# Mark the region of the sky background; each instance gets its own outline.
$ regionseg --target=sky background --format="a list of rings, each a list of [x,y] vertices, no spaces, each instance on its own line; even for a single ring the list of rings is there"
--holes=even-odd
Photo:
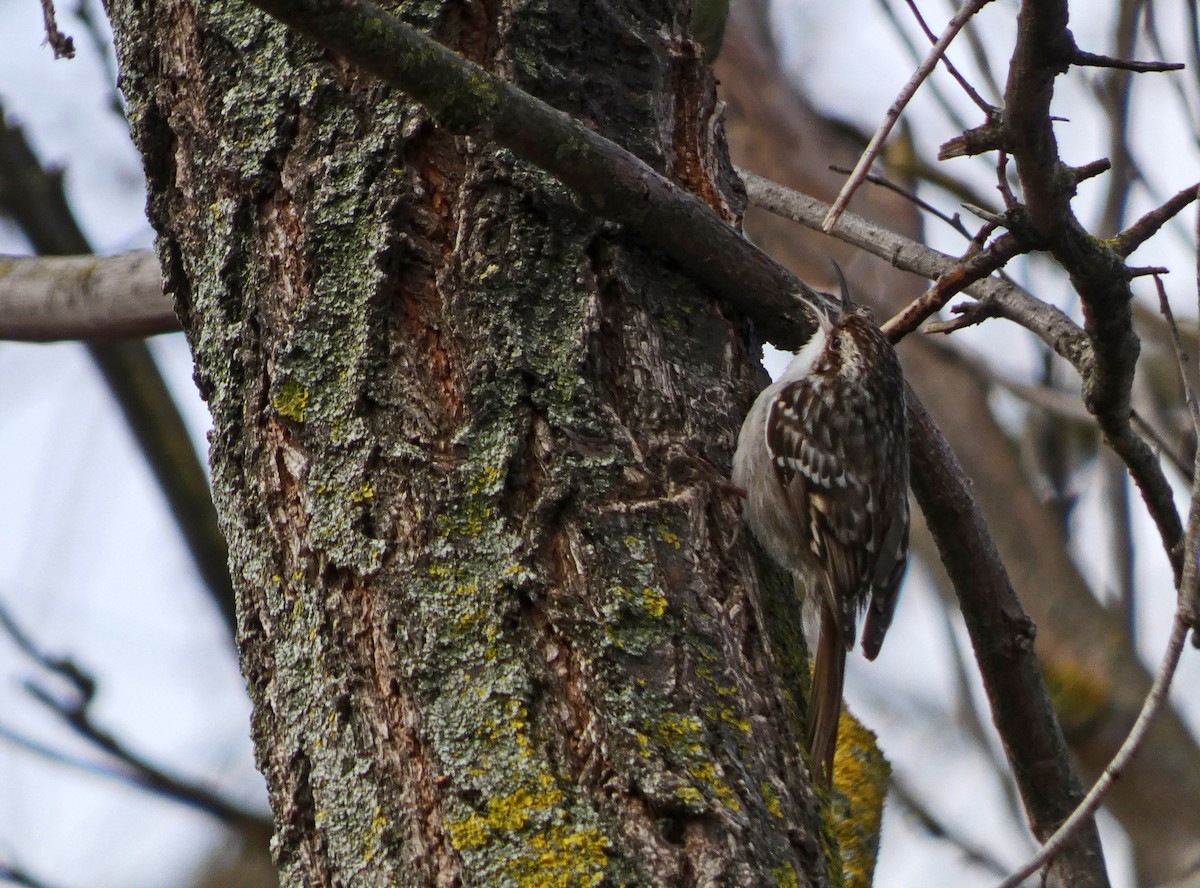
[[[43,649],[72,659],[100,681],[94,717],[135,750],[185,778],[203,781],[235,801],[267,811],[248,737],[249,707],[227,634],[178,537],[164,501],[84,349],[74,344],[43,346],[0,343],[0,600]],[[0,864],[18,865],[63,888],[179,885],[227,835],[212,819],[122,784],[57,764],[0,739]],[[900,777],[936,812],[1012,866],[1020,863],[1032,847],[1015,822],[987,761],[951,730],[956,705],[950,641],[970,650],[958,618],[947,620],[921,565],[913,564],[887,645],[874,665],[852,656],[847,691],[851,707],[877,732]],[[0,0],[0,99],[10,122],[20,124],[45,164],[63,168],[71,204],[98,253],[150,247],[140,163],[122,119],[112,112],[112,47],[91,41],[69,5],[58,9],[60,28],[77,39],[74,61],[53,61],[35,0]],[[778,0],[773,15],[791,69],[824,108],[872,131],[914,66],[873,0]],[[1200,177],[1192,131],[1164,74],[1136,79],[1135,151],[1150,164],[1160,194],[1135,194],[1134,217]],[[895,803],[889,809],[876,885],[988,885],[995,881],[949,844],[930,840]],[[0,636],[0,728],[85,758],[96,757],[22,690],[29,678],[61,689]],[[1170,576],[1153,528],[1143,519],[1137,525],[1141,647],[1148,662],[1160,657],[1173,611]],[[1084,78],[1070,78],[1056,98],[1064,160],[1081,164],[1106,154],[1106,130],[1092,114]],[[955,343],[978,351],[1006,373],[1029,377],[1038,355],[1029,335],[995,322],[956,335]],[[1194,317],[1193,245],[1186,218],[1174,234],[1157,238],[1133,260],[1180,270],[1168,280],[1178,315]],[[208,415],[195,393],[186,345],[180,334],[150,342],[202,453]],[[924,91],[906,114],[918,144],[929,150],[958,132]],[[1004,71],[1013,35],[1014,0],[988,6],[980,22],[996,71]],[[1011,268],[1018,280],[1076,315],[1067,286],[1035,264]],[[1085,472],[1078,481],[1082,500],[1074,519],[1096,539],[1099,487]],[[1110,21],[1097,11],[1071,25],[1081,46],[1103,52]],[[1118,829],[1106,828],[1106,849],[1117,888],[1132,885]],[[986,163],[962,159],[952,169],[993,194],[994,175]],[[951,253],[962,252],[961,238],[939,223],[929,222],[930,243]],[[945,75],[936,82],[970,124],[979,114]],[[1086,224],[1095,216],[1102,188],[1084,185],[1075,208]],[[0,253],[27,253],[29,248],[15,228],[0,220]],[[1189,648],[1176,687],[1198,687],[1200,658]],[[1080,558],[1096,589],[1108,585],[1106,559]],[[1177,694],[1194,733],[1200,733],[1200,699]],[[938,31],[949,4],[927,0],[920,5]],[[1000,396],[1002,412],[1019,420],[1023,407]],[[969,56],[952,50],[951,57],[969,72]],[[943,210],[959,210],[938,195]],[[102,20],[99,2],[87,6]]]

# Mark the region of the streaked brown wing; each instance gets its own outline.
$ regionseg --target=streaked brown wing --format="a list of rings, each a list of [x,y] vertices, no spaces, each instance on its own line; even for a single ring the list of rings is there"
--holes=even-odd
[[[890,622],[907,549],[907,460],[905,443],[891,440],[904,432],[903,389],[884,393],[861,386],[839,386],[837,377],[816,373],[786,386],[772,403],[766,429],[768,451],[797,515],[808,515],[810,535],[807,541],[814,564],[825,573],[824,594],[838,616],[844,644],[852,648],[857,614],[871,602],[863,648],[868,657],[874,657]]]

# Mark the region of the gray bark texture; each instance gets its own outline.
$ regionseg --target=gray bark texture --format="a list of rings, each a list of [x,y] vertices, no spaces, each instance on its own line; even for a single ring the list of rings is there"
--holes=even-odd
[[[803,647],[786,581],[768,572],[765,605],[757,597],[759,567],[741,530],[736,498],[724,483],[740,420],[761,382],[745,324],[660,256],[578,210],[562,186],[485,141],[449,136],[419,107],[240,3],[113,0],[110,8],[135,140],[144,158],[163,274],[193,348],[197,383],[212,412],[211,459],[214,490],[238,594],[239,644],[254,709],[253,736],[276,820],[275,852],[284,885],[826,885],[827,845],[799,750]],[[451,47],[609,136],[738,221],[741,194],[730,172],[708,66],[685,36],[686,2],[505,1],[496,3],[408,2],[398,12]]]

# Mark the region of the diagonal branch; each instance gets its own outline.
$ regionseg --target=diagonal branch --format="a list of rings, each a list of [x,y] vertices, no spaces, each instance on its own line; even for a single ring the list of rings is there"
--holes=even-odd
[[[822,224],[823,230],[827,232],[831,230],[859,187],[901,114],[921,85],[930,75],[952,41],[967,23],[989,0],[969,0],[958,11],[949,23],[922,63],[907,82],[889,108],[884,119],[861,156],[851,175],[836,198]]]
[[[955,292],[962,291],[978,300],[976,307],[991,316],[1005,317],[1032,331],[1083,374],[1090,365],[1090,347],[1083,331],[1062,311],[1037,299],[1014,283],[993,277],[983,277],[974,281],[956,278]],[[832,233],[836,238],[884,259],[895,267],[932,279],[959,275],[963,260],[936,250],[886,229],[852,213],[844,213]],[[748,195],[754,205],[818,231],[829,208],[828,204],[745,170],[739,170],[746,184]],[[904,326],[890,333],[897,340],[912,320],[907,308],[902,314],[906,319]],[[914,317],[924,309],[913,309]]]
[[[571,118],[416,31],[368,0],[259,0],[254,4],[284,23],[401,90],[428,107],[449,132],[486,136],[564,182],[587,211],[620,223],[653,243],[731,302],[738,304],[785,348],[795,348],[812,334],[813,326],[795,295],[821,299],[813,290],[748,241],[698,197],[671,182],[634,155]],[[743,298],[748,291],[761,297],[752,306]]]

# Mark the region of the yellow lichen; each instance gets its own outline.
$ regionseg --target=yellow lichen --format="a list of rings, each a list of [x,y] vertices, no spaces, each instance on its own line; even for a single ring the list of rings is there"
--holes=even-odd
[[[761,794],[768,812],[777,818],[782,819],[784,814],[781,802],[773,787],[766,781],[762,781],[759,786]]]
[[[869,888],[872,882],[878,851],[883,811],[890,774],[890,766],[877,745],[875,735],[843,709],[839,726],[839,740],[834,763],[832,811],[833,827],[840,850],[845,888]]]
[[[464,850],[481,847],[487,843],[489,834],[484,818],[473,814],[462,821],[451,821],[448,826],[451,842],[457,849]]]
[[[563,800],[563,792],[554,785],[554,779],[548,775],[542,775],[541,788],[533,791],[523,787],[510,794],[489,799],[486,814],[473,813],[464,818],[450,821],[448,826],[452,843],[461,850],[480,847],[506,834],[520,831],[528,825],[535,813],[558,806]]]
[[[509,871],[521,888],[592,888],[603,883],[608,861],[609,840],[596,828],[573,830],[565,826],[556,826],[532,836],[529,843],[533,853],[519,858],[510,865]]]
[[[707,786],[720,802],[736,812],[741,810],[740,802],[730,787],[720,779],[716,766],[711,762],[702,762],[689,766],[688,771],[692,777],[702,782]]]
[[[272,399],[273,406],[279,414],[297,422],[303,422],[309,398],[309,390],[293,378],[287,378],[282,383]]]
[[[667,597],[658,591],[649,587],[645,587],[642,593],[642,602],[643,610],[648,614],[656,618],[662,617],[665,612],[667,604]]]
[[[383,834],[389,823],[388,818],[384,815],[382,806],[377,806],[372,821],[369,835],[366,841],[366,848],[364,854],[365,859],[370,861],[380,849],[382,845]]]
[[[497,485],[503,476],[503,471],[501,467],[497,466],[485,466],[477,479],[470,484],[468,491],[471,495],[476,495],[487,492],[491,492]]]
[[[774,885],[778,888],[799,888],[800,883],[798,875],[793,865],[789,864],[784,864],[772,868],[771,873]]]
[[[703,733],[703,726],[699,719],[694,716],[669,713],[657,721],[654,732],[657,739],[678,753],[699,753],[703,748],[699,741]]]

